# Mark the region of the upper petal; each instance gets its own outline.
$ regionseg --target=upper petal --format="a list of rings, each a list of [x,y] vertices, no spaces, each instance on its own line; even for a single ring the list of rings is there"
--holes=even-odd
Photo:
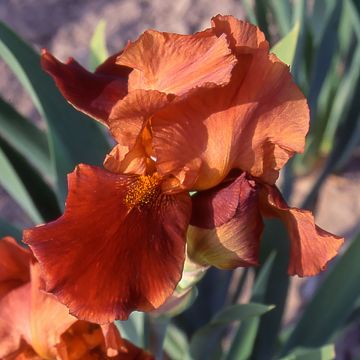
[[[291,243],[290,252],[290,258],[288,270],[289,275],[310,276],[316,275],[325,269],[329,261],[336,256],[345,239],[327,232],[315,225],[313,216],[311,212],[306,210],[289,207],[281,195],[278,189],[274,186],[262,185],[260,193],[260,198],[262,211],[265,216],[276,217],[280,218],[286,226],[289,233]]]
[[[52,76],[62,94],[73,106],[92,117],[106,124],[109,115],[112,108],[116,102],[127,94],[127,79],[131,69],[114,63],[118,53],[109,58],[92,73],[85,69],[78,63],[74,59],[70,58],[67,63],[63,63],[58,60],[51,54],[43,49],[41,60],[42,68]]]
[[[134,69],[129,78],[129,90],[140,89],[152,89],[179,95],[183,94],[192,88],[210,84],[222,85],[227,83],[230,79],[232,69],[236,62],[236,58],[232,54],[225,35],[218,37],[217,38],[211,29],[191,35],[183,35],[159,32],[154,30],[148,30],[136,41],[130,45],[117,59],[117,64],[128,66]]]
[[[59,300],[66,304],[72,313],[78,317],[99,323],[105,323],[117,319],[126,319],[130,312],[134,310],[147,311],[159,307],[172,292],[180,278],[184,259],[185,235],[191,211],[191,203],[188,194],[168,195],[162,194],[157,186],[157,182],[144,177],[119,175],[111,173],[95,167],[80,165],[69,177],[69,192],[64,215],[54,222],[24,231],[24,241],[30,245],[40,262],[46,278],[47,290],[55,294]]]
[[[233,168],[238,168],[271,184],[276,181],[279,171],[294,153],[303,151],[309,120],[309,110],[304,96],[292,81],[288,67],[266,51],[258,51],[251,54],[238,55],[238,64],[234,70],[231,82],[225,87],[209,89],[197,89],[185,98],[176,100],[153,116],[152,122],[153,146],[157,160],[157,166],[160,172],[174,174],[194,159],[199,158],[203,161],[194,188],[200,190],[210,188],[220,183]]]
[[[199,192],[192,197],[193,205],[192,216],[188,232],[188,253],[191,259],[203,265],[212,265],[222,269],[232,269],[241,266],[252,266],[258,264],[259,248],[260,237],[263,229],[263,225],[258,203],[256,184],[252,181],[247,179],[245,173],[225,184],[209,190]]]
[[[26,283],[30,280],[30,271],[29,269],[31,257],[29,251],[19,246],[13,238],[9,237],[6,237],[0,240],[0,298],[12,290]]]

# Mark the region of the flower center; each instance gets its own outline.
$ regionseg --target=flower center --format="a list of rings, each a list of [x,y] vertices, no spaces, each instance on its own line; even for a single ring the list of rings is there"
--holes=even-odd
[[[152,203],[154,199],[158,194],[160,190],[159,186],[160,180],[159,174],[155,173],[149,176],[145,175],[139,176],[135,182],[129,186],[127,193],[124,200],[125,204],[130,208],[137,206],[143,206]]]

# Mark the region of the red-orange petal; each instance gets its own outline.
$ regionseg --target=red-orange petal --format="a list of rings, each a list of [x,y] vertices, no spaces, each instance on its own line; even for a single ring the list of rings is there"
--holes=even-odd
[[[30,273],[29,268],[31,257],[29,251],[19,246],[13,238],[9,237],[6,237],[0,240],[0,299],[10,291],[24,284],[30,280]]]
[[[89,72],[78,63],[74,59],[70,58],[67,63],[62,63],[46,50],[43,50],[41,60],[42,68],[52,76],[63,96],[76,108],[103,123],[107,125],[107,120],[111,110],[115,103],[127,94],[127,79],[131,69],[115,64],[115,60],[118,54],[111,57],[98,67],[94,73]]]
[[[211,265],[223,269],[232,269],[241,266],[252,266],[258,264],[259,244],[263,228],[262,218],[259,210],[256,183],[247,179],[244,173],[234,180],[212,189],[198,193],[192,197],[193,205],[192,217],[188,232],[188,252],[191,259],[202,265]]]
[[[47,290],[55,294],[59,300],[68,306],[72,314],[80,318],[98,323],[106,323],[118,319],[126,319],[132,310],[149,311],[160,306],[173,291],[180,279],[184,260],[185,235],[191,211],[191,202],[188,194],[166,195],[160,192],[156,180],[143,177],[114,174],[96,167],[80,165],[69,176],[69,193],[64,214],[58,220],[43,226],[26,230],[24,234],[24,241],[30,245],[41,265],[45,276]],[[148,180],[152,183],[148,189],[146,184]]]
[[[209,29],[192,35],[182,35],[170,33],[164,33],[153,30],[148,30],[136,41],[127,47],[117,60],[118,64],[134,68],[129,77],[129,91],[136,89],[156,90],[167,93],[179,95],[184,94],[192,88],[210,84],[225,85],[230,79],[232,69],[236,62],[236,58],[232,55],[226,36],[216,37],[213,30]]]
[[[248,53],[248,47],[238,47],[238,63],[234,69],[231,81],[227,86],[209,89],[203,88],[195,90],[184,98],[174,100],[171,104],[154,115],[152,120],[153,144],[159,172],[175,174],[194,159],[200,158],[202,163],[194,189],[202,190],[217,186],[227,175],[231,169],[238,168],[270,184],[274,183],[278,177],[279,171],[294,153],[303,151],[309,124],[309,112],[306,100],[301,92],[293,82],[287,66],[263,49]]]
[[[278,189],[274,186],[262,185],[260,193],[260,200],[262,212],[265,216],[281,218],[287,228],[291,242],[290,251],[290,258],[288,270],[289,275],[310,276],[316,275],[325,269],[328,262],[336,256],[345,240],[328,232],[315,225],[314,218],[311,212],[306,210],[289,207],[281,195]]]

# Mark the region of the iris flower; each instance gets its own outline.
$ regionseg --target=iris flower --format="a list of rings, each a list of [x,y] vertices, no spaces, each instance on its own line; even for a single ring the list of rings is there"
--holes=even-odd
[[[105,169],[81,164],[68,176],[69,192],[64,215],[54,222],[24,231],[24,237],[40,263],[48,291],[54,294],[77,317],[100,323],[127,318],[132,310],[150,311],[159,307],[172,293],[181,277],[185,254],[186,237],[190,257],[203,265],[211,265],[226,269],[257,264],[263,217],[277,217],[284,221],[289,231],[291,242],[289,273],[304,276],[314,275],[324,269],[328,261],[336,255],[343,240],[317,227],[310,212],[288,207],[275,185],[280,170],[294,153],[303,151],[309,124],[309,112],[306,100],[292,80],[288,67],[272,54],[262,32],[257,27],[229,16],[218,16],[212,19],[212,27],[192,35],[180,35],[149,30],[90,73],[71,58],[65,65],[44,50],[42,57],[43,68],[52,75],[64,97],[77,108],[106,125],[117,144],[103,162]],[[189,197],[189,191],[198,191],[194,197]]]
[[[135,359],[152,360],[151,356],[120,337],[119,333],[114,324],[102,326],[79,320],[69,314],[68,309],[62,304],[57,301],[53,295],[42,292],[43,282],[39,273],[39,267],[29,250],[20,247],[11,237],[6,237],[0,240],[0,358],[5,360],[46,359],[72,360],[111,359]]]

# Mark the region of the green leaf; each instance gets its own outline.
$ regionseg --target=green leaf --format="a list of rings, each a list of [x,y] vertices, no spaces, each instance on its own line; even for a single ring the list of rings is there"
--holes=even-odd
[[[297,22],[289,33],[285,36],[277,43],[273,46],[271,50],[277,57],[288,65],[292,65],[294,59],[296,48],[300,28],[300,24],[301,23]]]
[[[106,21],[102,19],[99,22],[96,27],[90,42],[89,68],[92,71],[94,71],[98,65],[105,61],[109,57],[106,45]]]
[[[296,325],[283,350],[281,355],[285,355],[291,350],[296,347],[302,346],[307,347],[315,347],[320,346],[328,342],[346,321],[359,297],[360,291],[360,268],[357,261],[360,257],[360,233],[352,242],[348,248],[329,271],[311,301],[307,306],[300,320]]]
[[[11,164],[18,177],[22,182],[36,208],[39,212],[43,220],[48,221],[52,221],[61,215],[61,212],[57,202],[56,196],[53,190],[40,174],[28,163],[26,159],[0,138],[0,147]]]
[[[11,105],[0,98],[0,137],[4,139],[9,144],[22,155],[45,176],[52,178],[51,177],[52,168],[46,134],[16,111]]]
[[[259,318],[255,318],[247,320],[240,324],[227,355],[225,360],[237,360],[248,359],[251,355],[260,321]],[[274,264],[275,257],[275,252],[272,252],[258,273],[252,290],[252,294],[250,300],[252,302],[264,302],[266,290],[268,283],[271,270]]]
[[[22,237],[22,231],[17,227],[13,225],[2,219],[0,219],[0,238],[7,236],[11,236],[15,238],[18,241],[20,241]]]
[[[66,174],[72,171],[78,163],[101,164],[109,148],[107,140],[95,121],[91,120],[86,116],[72,108],[61,95],[50,77],[40,69],[40,56],[10,29],[0,22],[0,55],[12,70],[29,93],[35,105],[42,117],[46,120],[48,128],[48,138],[51,157],[56,173],[58,196],[62,205],[67,193],[67,183]]]
[[[280,32],[283,35],[287,34],[290,30],[291,26],[290,22],[292,17],[292,8],[290,2],[286,1],[271,0],[269,3],[271,9],[273,13],[276,20],[276,24],[278,25]]]
[[[19,177],[11,163],[2,149],[0,147],[0,184],[5,190],[20,206],[35,223],[39,223],[44,222],[30,195],[27,190],[23,182]]]
[[[172,324],[169,324],[165,335],[164,346],[164,350],[169,356],[173,360],[190,360],[191,358],[189,351],[189,344],[186,336],[179,328]]]
[[[208,358],[213,351],[213,346],[219,342],[217,341],[210,341],[219,337],[219,334],[231,323],[235,321],[243,321],[254,317],[258,317],[273,309],[275,306],[251,303],[250,303],[248,304],[240,304],[232,305],[224,309],[214,316],[211,322],[197,330],[191,339],[190,346],[190,352],[194,359],[203,359]]]
[[[299,348],[287,356],[280,359],[281,360],[331,360],[335,359],[335,350],[334,345],[325,345],[325,346],[318,348],[314,349],[308,348]]]

